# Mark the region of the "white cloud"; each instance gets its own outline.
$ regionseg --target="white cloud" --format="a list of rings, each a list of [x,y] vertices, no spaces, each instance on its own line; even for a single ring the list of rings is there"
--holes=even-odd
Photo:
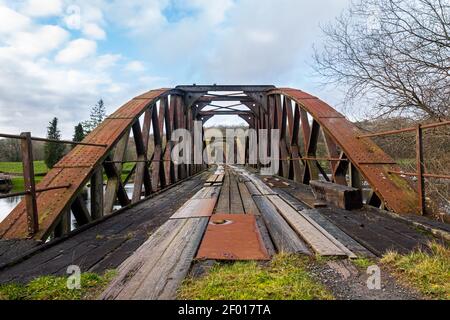
[[[70,138],[75,124],[89,117],[89,109],[100,97],[104,98],[108,113],[112,112],[131,97],[149,88],[148,84],[144,84],[123,73],[122,55],[113,53],[96,54],[97,44],[91,39],[99,39],[102,35],[100,30],[87,24],[95,24],[100,28],[107,24],[103,20],[102,11],[93,5],[101,3],[95,0],[88,2],[93,4],[91,8],[85,1],[82,8],[83,18],[81,31],[67,30],[55,25],[42,25],[36,17],[32,19],[14,10],[23,7],[10,2],[6,8],[4,0],[0,0],[0,131],[15,133],[23,131],[31,131],[38,136],[43,136],[49,120],[56,115],[60,120],[60,128],[65,138]],[[70,31],[83,34],[83,38],[70,41]],[[121,83],[115,76],[115,71],[120,74]],[[72,4],[76,1],[67,1],[66,4]]]
[[[217,0],[213,1],[207,0],[192,0],[187,2],[188,6],[190,4],[195,7],[201,10],[201,19],[206,19],[209,24],[217,25],[221,23],[225,20],[227,12],[234,7],[234,0]]]
[[[246,30],[245,35],[251,42],[265,44],[269,44],[275,41],[276,39],[275,35],[274,34],[271,30]]]
[[[136,35],[142,35],[143,33],[150,34],[154,34],[160,30],[167,22],[167,21],[162,12],[165,7],[169,4],[169,0],[154,0],[150,1],[142,0],[130,1],[114,0],[104,4],[103,6],[107,13],[108,18],[117,24],[128,29],[132,33]]]
[[[95,68],[99,70],[103,70],[108,69],[117,65],[117,64],[122,58],[122,56],[118,54],[107,54],[96,57],[95,62]]]
[[[101,40],[106,38],[106,34],[105,31],[96,24],[94,23],[85,23],[82,28],[82,31],[83,33],[86,37],[98,40]]]
[[[69,37],[69,33],[65,30],[57,26],[47,25],[39,27],[35,27],[33,31],[22,31],[10,34],[9,37],[4,40],[4,43],[9,46],[2,49],[10,50],[19,55],[29,56],[33,57],[37,56],[44,55],[60,47],[64,43],[66,42]]]
[[[312,84],[306,70],[312,44],[321,34],[318,24],[332,19],[350,0],[323,0],[319,2],[291,0],[270,1],[266,0],[137,0],[133,1],[111,0],[65,0],[59,19],[64,24],[69,4],[80,7],[79,29],[71,29],[66,26],[41,26],[39,17],[52,16],[58,11],[56,7],[38,10],[28,16],[24,15],[24,1],[0,1],[0,127],[2,131],[19,132],[23,130],[31,130],[37,135],[45,134],[45,126],[52,116],[59,116],[65,137],[70,137],[74,124],[89,116],[89,109],[100,97],[104,97],[109,113],[133,96],[151,88],[186,83],[264,83],[295,86],[311,92]],[[113,53],[107,48],[119,45],[113,41],[121,41],[119,49]],[[20,122],[15,121],[15,113],[24,115]],[[175,16],[169,16],[173,8]],[[105,40],[98,43],[98,50],[96,40]],[[107,39],[114,32],[118,33]],[[34,3],[44,3],[40,0]]]
[[[18,31],[23,30],[30,26],[31,20],[27,17],[15,11],[0,4],[0,34],[4,33],[5,34]]]
[[[145,67],[143,63],[140,61],[131,61],[125,65],[125,69],[126,71],[135,72],[141,72],[145,71]]]
[[[28,0],[23,7],[22,12],[28,16],[33,17],[41,17],[56,16],[61,14],[63,9],[63,4],[62,0]]]
[[[55,58],[56,62],[66,64],[70,64],[79,62],[84,59],[95,54],[97,47],[97,45],[95,41],[84,39],[78,39],[70,42],[67,47],[60,51]]]
[[[227,16],[226,27],[217,31],[215,44],[207,54],[206,62],[201,65],[201,76],[226,82],[273,83],[290,81],[292,77],[299,81],[308,76],[308,66],[306,61],[310,59],[312,43],[321,36],[320,22],[326,22],[334,18],[350,2],[346,0],[298,1],[283,0],[277,1],[275,10],[273,1],[265,0],[244,0],[231,9]]]

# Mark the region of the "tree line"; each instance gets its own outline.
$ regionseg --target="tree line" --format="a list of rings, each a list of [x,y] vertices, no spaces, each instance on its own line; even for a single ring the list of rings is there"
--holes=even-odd
[[[95,106],[92,107],[89,119],[79,123],[74,128],[74,132],[72,140],[76,142],[80,142],[104,120],[106,116],[106,110],[103,99],[100,99]],[[59,143],[43,143],[35,142],[33,145],[33,152],[35,160],[44,160],[48,168],[52,168],[64,155],[69,149],[67,145]],[[16,139],[0,139],[0,161],[13,162],[17,162],[21,161],[21,156],[20,141]],[[61,140],[61,133],[58,124],[58,118],[54,117],[49,123],[47,129],[47,138],[54,140]]]

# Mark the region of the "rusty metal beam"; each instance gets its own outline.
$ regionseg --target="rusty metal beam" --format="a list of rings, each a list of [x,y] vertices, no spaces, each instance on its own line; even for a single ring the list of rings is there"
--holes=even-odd
[[[299,90],[287,88],[271,90],[268,94],[282,94],[288,96],[296,102],[316,120],[321,126],[324,132],[329,135],[342,150],[374,190],[377,195],[383,202],[387,208],[400,214],[421,214],[417,207],[417,191],[412,187],[408,181],[400,177],[394,177],[387,172],[390,171],[400,171],[398,166],[394,164],[380,164],[383,163],[391,163],[394,161],[385,153],[372,141],[368,138],[360,139],[357,138],[363,136],[360,130],[343,116],[324,102],[317,98]]]
[[[180,85],[174,88],[176,89],[188,92],[218,92],[222,91],[229,92],[240,92],[242,91],[247,92],[264,92],[275,88],[275,86],[269,85]]]
[[[208,116],[227,115],[236,115],[241,116],[239,115],[248,116],[252,116],[254,115],[253,112],[249,111],[233,110],[234,111],[229,110],[231,111],[202,111],[198,113],[200,117]]]

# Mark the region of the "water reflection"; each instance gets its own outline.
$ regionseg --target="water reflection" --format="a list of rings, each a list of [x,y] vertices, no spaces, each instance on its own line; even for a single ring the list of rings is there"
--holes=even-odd
[[[4,219],[11,211],[21,200],[23,197],[24,196],[19,196],[17,197],[13,197],[4,199],[0,199],[0,222],[4,220]]]

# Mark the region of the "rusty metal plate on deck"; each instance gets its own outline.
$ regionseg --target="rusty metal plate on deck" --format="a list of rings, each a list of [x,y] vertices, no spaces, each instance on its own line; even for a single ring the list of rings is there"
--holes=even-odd
[[[200,260],[270,260],[270,257],[264,244],[257,225],[255,215],[229,214],[217,214],[212,216],[201,244],[196,258]]]
[[[189,218],[210,217],[212,214],[218,198],[212,198],[210,199],[191,199],[186,202],[174,215],[172,215],[170,219],[184,219]]]
[[[364,134],[354,125],[326,103],[302,91],[294,89],[285,88],[270,91],[270,94],[281,94],[291,98],[309,113],[313,116],[315,120],[319,123],[324,131],[331,136],[336,143],[340,146],[347,156],[373,188],[379,198],[383,200],[388,208],[397,213],[402,214],[420,214],[417,204],[418,195],[415,189],[409,184],[407,180],[401,177],[387,174],[389,170],[394,171],[399,171],[399,167],[395,165],[393,159],[389,156],[369,138],[358,139],[357,136]]]

